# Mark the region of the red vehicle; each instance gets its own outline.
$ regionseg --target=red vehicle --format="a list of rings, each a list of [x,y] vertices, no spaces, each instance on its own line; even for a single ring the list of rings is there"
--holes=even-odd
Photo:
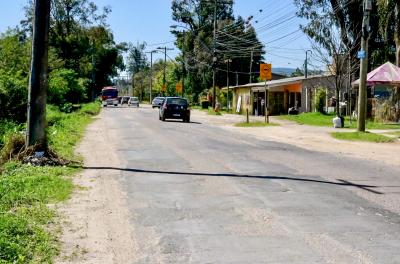
[[[104,87],[102,90],[101,95],[102,103],[103,107],[108,107],[106,106],[110,105],[118,106],[118,91],[116,87],[109,86],[111,87]]]

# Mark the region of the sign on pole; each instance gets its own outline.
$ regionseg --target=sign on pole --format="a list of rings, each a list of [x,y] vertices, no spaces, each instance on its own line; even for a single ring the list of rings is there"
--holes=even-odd
[[[359,59],[365,59],[366,57],[366,51],[364,50],[360,50],[359,52],[358,50],[357,57]]]
[[[181,93],[182,91],[182,83],[180,82],[176,84],[176,91],[177,93]]]
[[[166,84],[162,85],[161,90],[162,92],[166,92],[166,85],[164,85]]]
[[[272,65],[270,64],[260,64],[260,79],[265,81],[267,80],[271,80],[272,78]]]

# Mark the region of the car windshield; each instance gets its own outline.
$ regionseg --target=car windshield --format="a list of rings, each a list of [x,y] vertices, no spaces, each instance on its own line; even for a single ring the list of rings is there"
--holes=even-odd
[[[138,98],[136,97],[131,97],[131,100],[134,101],[138,101]]]
[[[167,104],[174,105],[187,105],[187,101],[186,99],[178,98],[170,98],[167,100]]]

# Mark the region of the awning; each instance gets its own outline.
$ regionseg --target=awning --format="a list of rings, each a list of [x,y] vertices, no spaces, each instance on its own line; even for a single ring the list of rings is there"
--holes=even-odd
[[[369,73],[368,72],[367,79],[367,86],[372,86],[380,84],[385,85],[393,86],[400,85],[400,68],[389,62],[387,62]],[[359,86],[360,82],[360,78],[352,83],[352,86]]]

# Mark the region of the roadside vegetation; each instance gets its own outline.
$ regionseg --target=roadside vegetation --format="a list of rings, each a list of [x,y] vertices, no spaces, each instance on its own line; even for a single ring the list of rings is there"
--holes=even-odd
[[[393,138],[386,136],[378,134],[366,132],[334,132],[330,134],[333,135],[331,136],[339,140],[358,141],[372,142],[379,143],[387,143],[392,142],[395,140]]]
[[[302,113],[298,115],[289,115],[279,116],[280,120],[281,119],[292,121],[301,124],[315,126],[320,126],[333,127],[332,119],[336,116],[333,114],[325,114],[318,112],[313,112],[311,113]],[[379,123],[371,121],[366,121],[366,129],[400,129],[400,124]],[[344,128],[357,128],[357,121],[353,119],[350,125],[350,118],[345,116],[345,123]]]
[[[74,188],[71,175],[77,173],[79,169],[66,166],[45,167],[35,167],[12,159],[4,160],[8,155],[3,155],[0,177],[0,263],[51,263],[53,258],[58,254],[58,247],[57,236],[59,229],[56,219],[56,212],[47,205],[67,200]],[[100,110],[100,103],[83,104],[81,109],[71,113],[63,113],[54,106],[49,106],[47,110],[48,114],[48,135],[50,148],[56,151],[61,157],[72,160],[79,159],[74,154],[74,147],[81,138],[87,125]],[[23,126],[3,122],[1,126],[1,150],[2,154],[8,151],[12,140],[23,137],[22,130]]]
[[[236,127],[266,127],[275,126],[279,126],[279,124],[275,123],[266,123],[262,121],[254,121],[256,122],[252,122],[246,123],[248,122],[243,122],[235,124]]]

